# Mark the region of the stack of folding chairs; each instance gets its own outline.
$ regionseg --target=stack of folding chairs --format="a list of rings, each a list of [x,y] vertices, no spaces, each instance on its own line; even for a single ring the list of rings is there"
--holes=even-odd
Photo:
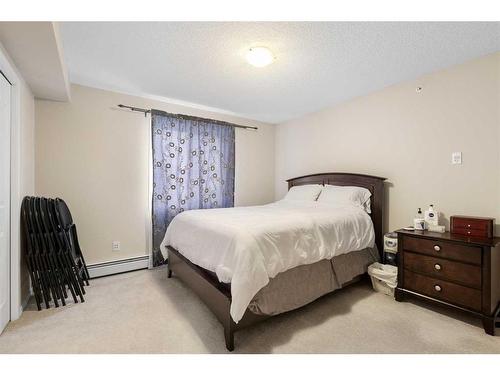
[[[84,285],[89,285],[89,274],[78,241],[76,229],[69,209],[64,200],[58,198],[52,199],[41,197],[24,197],[21,209],[22,233],[22,245],[38,310],[42,310],[42,305],[49,309],[51,301],[58,308],[59,304],[66,305],[69,291],[75,303],[84,301]]]

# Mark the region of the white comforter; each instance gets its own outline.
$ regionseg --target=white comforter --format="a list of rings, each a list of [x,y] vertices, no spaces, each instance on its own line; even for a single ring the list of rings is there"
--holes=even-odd
[[[327,205],[316,202],[282,200],[271,204],[259,206],[185,211],[174,218],[168,228],[161,246],[162,254],[167,256],[166,245],[172,246],[193,263],[215,273],[221,282],[231,283],[232,302],[230,312],[233,320],[238,323],[255,294],[279,273],[300,265],[309,264],[349,252],[374,246],[374,233],[372,221],[368,214],[360,207]]]

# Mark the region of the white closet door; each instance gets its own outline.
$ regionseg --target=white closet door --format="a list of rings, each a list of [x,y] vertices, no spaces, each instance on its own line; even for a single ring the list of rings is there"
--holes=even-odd
[[[10,183],[11,179],[10,174],[10,148],[11,106],[11,87],[9,83],[1,73],[0,76],[0,334],[10,320]]]

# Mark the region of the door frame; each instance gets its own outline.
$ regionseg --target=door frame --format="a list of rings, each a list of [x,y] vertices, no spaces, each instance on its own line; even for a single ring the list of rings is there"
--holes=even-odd
[[[10,159],[11,163],[10,216],[10,313],[10,321],[15,320],[19,318],[22,312],[20,268],[21,270],[20,244],[21,240],[20,233],[20,210],[22,198],[21,181],[21,87],[24,83],[20,75],[9,58],[7,53],[0,42],[0,68],[11,84],[11,140]]]

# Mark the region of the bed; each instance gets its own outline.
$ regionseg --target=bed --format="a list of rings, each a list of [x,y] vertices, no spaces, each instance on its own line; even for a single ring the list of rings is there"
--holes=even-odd
[[[168,277],[174,275],[194,290],[213,312],[224,327],[226,348],[230,351],[234,350],[234,335],[236,331],[275,315],[298,308],[322,296],[356,281],[365,273],[368,265],[379,259],[379,252],[382,248],[384,197],[384,178],[350,173],[323,173],[298,177],[288,180],[288,188],[318,185],[354,186],[365,188],[371,193],[368,212],[352,207],[339,207],[317,202],[280,201],[269,205],[243,208],[200,210],[179,214],[170,225],[161,246],[168,258]]]

